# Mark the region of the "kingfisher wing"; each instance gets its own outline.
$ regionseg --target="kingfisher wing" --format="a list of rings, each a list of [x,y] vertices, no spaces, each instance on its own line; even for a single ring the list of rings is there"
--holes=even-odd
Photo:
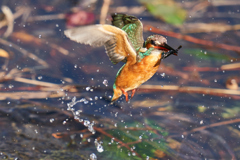
[[[112,14],[112,25],[122,29],[123,30],[128,34],[129,39],[133,46],[136,51],[137,51],[142,47],[143,47],[144,40],[143,37],[143,26],[140,20],[134,16],[129,15],[125,14],[115,13],[116,14]]]
[[[136,52],[129,41],[128,36],[126,32],[116,27],[109,25],[102,25],[98,24],[100,25],[93,25],[87,26],[71,29],[64,31],[64,34],[69,38],[74,41],[79,42],[77,43],[87,44],[94,47],[101,46],[105,45],[106,52],[110,59],[113,64],[116,64],[121,61],[125,61],[125,60],[129,61],[131,60],[134,64],[136,61]]]

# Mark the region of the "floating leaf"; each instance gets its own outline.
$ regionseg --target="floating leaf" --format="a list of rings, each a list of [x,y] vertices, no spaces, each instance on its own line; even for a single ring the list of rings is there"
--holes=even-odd
[[[204,110],[208,109],[204,106],[198,106],[198,111],[202,113],[206,111]]]
[[[235,106],[237,107],[229,108],[224,108],[225,111],[226,112],[222,113],[222,117],[226,119],[237,117],[235,116],[240,114],[240,110],[239,106]]]
[[[138,0],[145,5],[151,14],[161,19],[166,22],[171,24],[178,25],[182,24],[185,20],[186,18],[187,12],[177,4],[176,3],[174,0]]]

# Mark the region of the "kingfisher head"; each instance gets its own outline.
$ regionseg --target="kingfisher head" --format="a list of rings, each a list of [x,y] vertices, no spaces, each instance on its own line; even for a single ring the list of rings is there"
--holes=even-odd
[[[162,50],[163,52],[163,54],[162,59],[167,57],[171,55],[172,54],[177,56],[178,50],[183,46],[179,46],[176,50],[174,49],[168,45],[167,44],[167,39],[164,37],[160,35],[152,35],[151,37],[150,35],[144,43],[144,47],[148,49],[150,48],[159,49],[157,50]]]

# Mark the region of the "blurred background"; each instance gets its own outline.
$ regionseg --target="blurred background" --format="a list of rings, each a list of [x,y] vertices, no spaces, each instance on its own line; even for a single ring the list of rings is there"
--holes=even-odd
[[[67,0],[1,0],[0,23],[0,60],[1,64],[0,77],[0,159],[41,159],[45,160],[72,159],[121,159],[125,160],[129,159],[192,159],[240,159],[240,91],[238,85],[240,81],[240,10],[240,0],[140,0]],[[95,48],[85,45],[75,43],[64,36],[63,31],[70,28],[93,24],[111,24],[111,13],[124,13],[138,17],[143,23],[144,30],[143,34],[145,38],[153,34],[160,34],[167,38],[169,45],[175,48],[183,46],[177,57],[173,56],[163,60],[157,73],[148,81],[138,88],[134,97],[127,103],[123,95],[116,103],[111,104],[112,88],[116,74],[123,63],[114,65],[110,62],[103,47]]]

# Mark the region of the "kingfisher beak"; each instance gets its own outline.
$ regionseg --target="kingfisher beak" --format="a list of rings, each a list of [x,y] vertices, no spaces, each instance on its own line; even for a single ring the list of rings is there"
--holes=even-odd
[[[163,55],[161,59],[165,59],[166,58],[172,54],[176,56],[178,55],[178,50],[182,48],[181,44],[176,50],[171,47],[165,43],[164,44],[160,46],[157,46],[155,47],[161,50],[164,50],[165,52],[164,51]]]
[[[154,48],[161,50],[168,51],[172,50],[176,51],[174,49],[165,43],[163,43],[163,44],[155,46]]]

